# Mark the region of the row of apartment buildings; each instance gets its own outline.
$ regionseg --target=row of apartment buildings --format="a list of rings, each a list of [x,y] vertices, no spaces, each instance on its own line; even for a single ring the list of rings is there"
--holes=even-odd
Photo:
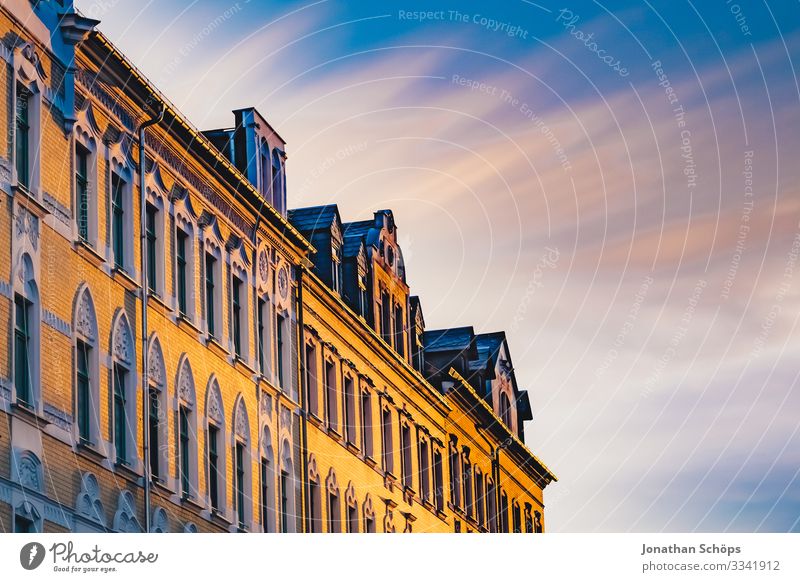
[[[0,223],[0,319],[9,331],[0,341],[0,531],[245,531],[249,532],[544,531],[543,489],[556,477],[524,444],[524,423],[533,418],[526,390],[519,389],[504,333],[476,334],[472,328],[426,330],[420,299],[410,294],[393,212],[384,209],[363,222],[343,222],[335,205],[288,210],[286,203],[286,143],[254,107],[235,111],[232,128],[197,131],[69,0],[2,0],[0,56],[7,66],[0,82],[0,120],[7,139],[0,141],[0,188],[6,193]]]

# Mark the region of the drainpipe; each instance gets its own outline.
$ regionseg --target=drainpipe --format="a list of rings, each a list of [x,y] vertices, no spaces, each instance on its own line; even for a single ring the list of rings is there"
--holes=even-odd
[[[144,476],[145,531],[149,533],[151,528],[151,472],[149,456],[150,437],[148,427],[148,406],[149,402],[148,385],[148,345],[147,306],[149,293],[147,277],[146,228],[145,153],[145,129],[160,122],[163,118],[165,109],[161,103],[158,115],[143,122],[138,129],[139,153],[140,189],[141,198],[140,213],[140,245],[141,271],[140,275],[142,300],[142,347],[141,351],[142,373],[142,412]]]
[[[305,337],[303,311],[303,274],[305,270],[305,266],[301,264],[297,272],[297,316],[299,332],[298,337],[298,354],[300,381],[300,390],[299,399],[301,412],[302,430],[301,438],[302,456],[302,471],[303,479],[302,486],[303,516],[304,532],[311,531],[309,520],[309,505],[310,501],[307,494],[308,472],[308,446],[307,435],[308,431],[307,412],[307,396],[305,354]]]

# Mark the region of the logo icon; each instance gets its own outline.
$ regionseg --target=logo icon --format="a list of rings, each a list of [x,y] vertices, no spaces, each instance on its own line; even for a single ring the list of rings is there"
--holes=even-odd
[[[30,542],[23,546],[20,552],[20,563],[25,570],[33,570],[39,567],[42,563],[45,557],[46,552],[44,547],[41,543],[35,542]]]

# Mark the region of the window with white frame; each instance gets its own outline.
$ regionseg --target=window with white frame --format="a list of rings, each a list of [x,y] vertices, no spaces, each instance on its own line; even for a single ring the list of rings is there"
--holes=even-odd
[[[322,510],[320,484],[320,478],[317,468],[315,455],[310,454],[308,464],[308,487],[309,507],[308,524],[310,533],[322,533]]]
[[[41,136],[40,125],[41,91],[36,81],[30,84],[20,81],[16,83],[14,114],[14,152],[16,181],[18,185],[36,196],[39,188],[40,160],[40,144]]]
[[[307,404],[308,412],[314,416],[319,417],[319,393],[318,370],[318,352],[316,344],[308,342],[305,347],[305,380],[307,395]]]
[[[124,271],[133,272],[133,219],[131,186],[132,176],[130,172],[121,171],[116,168],[111,173],[110,185],[111,219],[111,237],[113,258],[115,267]]]
[[[84,284],[78,289],[74,303],[73,324],[74,374],[74,406],[78,441],[84,444],[93,445],[99,443],[99,355],[97,319],[93,300],[88,287]]]
[[[331,468],[326,480],[327,502],[327,531],[330,533],[339,533],[342,531],[341,526],[341,503],[338,484],[335,471]]]
[[[293,460],[292,445],[287,439],[283,439],[280,449],[281,460],[279,490],[280,510],[280,531],[283,533],[288,533],[296,531],[297,527],[296,515],[297,517],[296,506],[297,496],[295,492],[294,462]]]
[[[224,513],[226,497],[226,475],[225,418],[220,387],[215,377],[212,375],[208,385],[206,399],[206,476],[208,503],[213,513]]]
[[[154,481],[162,482],[166,480],[168,467],[166,451],[169,450],[167,440],[168,435],[167,424],[167,413],[166,374],[163,354],[159,338],[155,334],[150,337],[148,354],[147,415],[147,423],[149,442],[148,459],[150,474]]]
[[[232,420],[232,432],[234,436],[234,452],[233,475],[234,499],[237,523],[240,530],[248,529],[251,521],[252,500],[252,485],[250,443],[250,424],[244,399],[240,393],[234,406],[234,414]]]
[[[434,498],[434,505],[437,511],[440,512],[444,510],[444,488],[443,477],[442,454],[438,448],[434,448],[433,455],[433,476]]]
[[[356,419],[356,408],[355,385],[354,380],[351,374],[348,373],[344,375],[343,386],[343,402],[344,410],[343,415],[345,439],[347,443],[358,446]]]
[[[363,506],[364,526],[364,533],[376,533],[376,516],[371,495],[367,492]]]
[[[273,450],[270,429],[265,426],[262,431],[262,437],[259,481],[260,483],[259,501],[260,511],[260,519],[263,532],[275,532],[275,510],[274,506],[275,500],[275,470]],[[284,511],[283,504],[284,502],[282,498],[281,515]],[[282,483],[281,494],[283,494],[283,485]]]
[[[289,368],[291,348],[290,341],[289,318],[288,313],[283,312],[276,314],[276,339],[275,343],[276,371],[276,381],[278,386],[285,391],[289,391],[289,377],[287,373]]]
[[[40,372],[41,321],[39,289],[35,279],[33,261],[27,253],[22,256],[18,268],[18,276],[14,278],[14,296],[13,319],[14,338],[13,349],[13,373],[16,404],[38,411],[41,407]]]
[[[149,191],[145,211],[145,246],[146,278],[149,291],[160,297],[164,297],[164,259],[165,254],[164,243],[164,203],[161,197]]]
[[[411,425],[407,422],[403,422],[401,426],[401,470],[403,486],[410,489],[413,488],[412,450],[413,452],[411,433]]]
[[[272,322],[269,298],[265,295],[258,298],[257,302],[256,319],[256,330],[257,336],[256,340],[258,353],[258,361],[259,371],[263,376],[268,377],[270,372],[272,355],[271,346],[271,327],[270,322]]]
[[[348,485],[345,495],[345,502],[347,515],[346,516],[347,533],[359,533],[359,517],[358,504],[354,484],[353,486],[352,480]]]
[[[372,397],[371,392],[367,389],[361,390],[361,417],[362,439],[362,451],[366,457],[371,458],[374,456],[373,436],[373,424]]]
[[[386,473],[394,473],[393,425],[391,409],[386,405],[381,411],[382,454],[383,468]]]
[[[195,383],[192,370],[187,356],[184,353],[179,361],[176,388],[178,438],[177,445],[177,463],[181,495],[185,499],[196,499],[198,492],[197,425],[197,412]]]
[[[419,442],[419,471],[420,495],[424,503],[428,503],[431,502],[430,490],[430,444],[425,438],[421,438]]]
[[[324,367],[325,371],[324,376],[327,411],[327,424],[330,429],[338,432],[338,418],[337,409],[338,405],[337,374],[337,366],[331,359],[325,358],[324,363]]]
[[[131,465],[135,461],[137,448],[136,441],[136,371],[133,333],[124,311],[118,310],[113,328],[112,343],[112,379],[111,384],[112,420],[112,431],[116,464]]]
[[[222,323],[222,314],[221,310],[222,296],[221,289],[222,273],[222,263],[219,248],[212,248],[206,250],[204,257],[204,267],[203,271],[204,289],[205,325],[208,336],[216,339],[220,339]]]

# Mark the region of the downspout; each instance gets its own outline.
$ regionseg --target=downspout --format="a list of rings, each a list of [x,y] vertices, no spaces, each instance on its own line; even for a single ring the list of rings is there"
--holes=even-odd
[[[311,531],[309,520],[309,499],[307,494],[308,472],[308,449],[307,434],[308,430],[307,415],[307,394],[305,362],[305,337],[303,311],[303,274],[305,270],[305,266],[301,264],[297,272],[297,314],[299,332],[298,337],[298,354],[300,378],[300,390],[299,399],[301,411],[302,429],[301,437],[302,445],[303,485],[302,483],[303,516],[304,532]]]
[[[143,122],[138,128],[139,150],[140,192],[141,197],[140,212],[140,247],[141,269],[140,277],[142,300],[142,347],[141,352],[142,372],[141,376],[142,386],[142,416],[143,438],[144,483],[145,531],[149,533],[151,528],[151,470],[149,458],[150,437],[148,427],[148,345],[147,306],[149,293],[147,277],[146,228],[145,153],[145,129],[160,122],[163,118],[165,109],[161,103],[158,115]]]

